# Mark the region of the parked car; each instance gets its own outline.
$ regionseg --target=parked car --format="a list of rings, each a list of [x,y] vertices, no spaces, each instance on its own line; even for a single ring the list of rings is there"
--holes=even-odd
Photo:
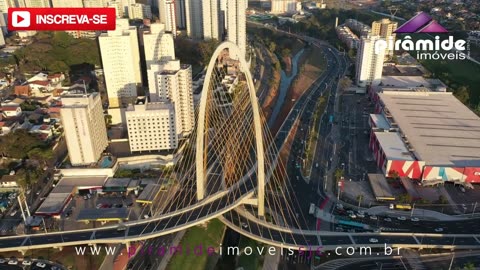
[[[88,198],[85,194],[83,197],[84,200],[88,200]]]
[[[371,243],[378,243],[378,239],[374,238],[370,238],[369,241]]]
[[[387,217],[387,218],[382,219],[387,222],[391,222],[392,220],[392,219]]]
[[[404,216],[400,216],[396,218],[401,221],[405,221],[406,219],[406,217]]]
[[[419,218],[414,217],[410,219],[412,220],[410,221],[417,222],[419,221]]]
[[[444,231],[443,228],[437,228],[436,227],[435,232],[443,232]]]
[[[374,220],[378,220],[377,216],[373,215],[369,217],[371,218],[369,219]]]
[[[16,215],[17,214],[17,210],[15,210],[9,215],[12,217]]]
[[[12,258],[11,256],[8,262],[9,265],[18,265],[18,261],[17,258],[12,256]]]
[[[44,269],[42,268],[46,268],[46,264],[42,262],[37,262],[35,266]]]
[[[25,257],[23,260],[22,265],[23,265],[27,266],[32,265],[32,261],[29,257]]]

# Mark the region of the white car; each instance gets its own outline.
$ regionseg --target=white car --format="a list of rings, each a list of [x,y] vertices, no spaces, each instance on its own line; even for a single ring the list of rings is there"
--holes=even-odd
[[[249,227],[247,223],[242,222],[241,226],[245,229],[247,229]]]
[[[420,221],[418,220],[420,219],[415,217],[410,219],[412,220],[410,221],[416,222]]]
[[[357,216],[355,214],[351,213],[350,215],[349,213],[349,217],[353,219],[355,219]]]
[[[405,221],[406,219],[406,217],[404,216],[400,216],[396,218],[401,221]]]
[[[340,210],[343,209],[344,209],[344,208],[343,204],[339,203],[337,203],[336,206],[336,208]]]
[[[12,217],[16,215],[17,213],[16,209],[15,211],[14,211],[9,215]]]
[[[378,239],[374,238],[370,238],[369,241],[371,243],[378,243]]]
[[[365,215],[359,212],[357,213],[357,217],[361,218],[365,218]]]
[[[393,220],[390,218],[384,218],[383,220],[387,222],[391,222]]]
[[[32,261],[29,259],[24,259],[22,263],[22,265],[23,265],[27,266],[32,265]]]
[[[35,266],[41,268],[45,268],[46,266],[46,264],[42,262],[37,262]]]
[[[378,220],[377,216],[373,215],[369,217],[371,218],[369,219],[374,220]]]
[[[437,228],[436,227],[435,232],[443,232],[444,231],[443,228]]]
[[[8,261],[8,265],[17,265],[18,264],[18,260],[15,258],[14,257],[10,258],[10,260]]]

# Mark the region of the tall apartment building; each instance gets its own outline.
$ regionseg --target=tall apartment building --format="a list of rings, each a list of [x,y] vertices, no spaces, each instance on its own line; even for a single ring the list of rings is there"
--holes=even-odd
[[[172,60],[167,62],[160,62],[151,65],[149,70],[147,71],[149,84],[150,98],[152,102],[170,102],[174,104],[176,120],[176,127],[178,136],[183,136],[188,134],[193,130],[194,124],[193,89],[192,91],[192,70],[190,65],[180,64],[180,60]]]
[[[107,4],[108,0],[83,0],[84,7],[104,7],[108,6]]]
[[[82,0],[52,0],[52,5],[54,8],[59,7],[72,7],[79,8],[83,7],[83,3]]]
[[[240,49],[243,58],[247,57],[246,56],[246,45],[247,41],[246,32],[246,4],[247,0],[228,0],[227,7],[227,15],[228,19],[227,32],[227,39],[232,42],[236,44]]]
[[[359,86],[374,85],[378,85],[381,81],[382,73],[383,69],[383,65],[385,54],[385,49],[375,52],[375,42],[381,38],[378,36],[369,36],[361,37],[357,53],[356,66],[356,82]]]
[[[203,34],[203,38],[207,40],[212,39],[222,40],[223,30],[224,26],[220,24],[220,17],[219,13],[220,9],[218,0],[202,0]]]
[[[2,29],[4,35],[8,33],[8,8],[11,7],[16,7],[15,1],[11,0],[0,0],[0,12],[2,16],[0,18],[0,26]]]
[[[101,34],[99,38],[100,49],[107,91],[110,107],[118,107],[124,104],[131,102],[136,99],[137,93],[137,87],[141,86],[142,82],[140,67],[140,63],[139,48],[137,34],[137,30],[134,26],[129,26],[127,19],[117,19],[116,30]]]
[[[99,93],[94,93],[87,95],[80,94],[78,95],[70,95],[62,96],[62,102],[63,106],[60,111],[61,119],[64,130],[70,161],[73,166],[89,165],[98,161],[102,153],[108,145],[108,141],[106,128],[102,106],[102,101]]]
[[[159,3],[159,10],[160,22],[166,25],[165,26],[166,31],[171,32],[175,37],[176,35],[177,24],[176,13],[176,1],[174,0],[160,0]]]
[[[271,0],[271,13],[276,14],[282,14],[287,13],[292,14],[297,12],[297,0]]]
[[[178,139],[175,122],[175,111],[173,103],[148,103],[144,105],[130,105],[125,112],[130,148],[130,152],[140,152],[166,150],[175,149],[178,145]]]
[[[116,9],[116,17],[119,18],[123,18],[125,14],[125,10],[122,4],[122,3],[114,1],[109,1],[108,3],[107,1],[107,6]]]
[[[186,1],[188,0],[176,0],[175,2],[176,20],[176,24],[177,28],[181,29],[185,29],[186,27]]]
[[[138,4],[133,4],[128,7],[128,15],[130,19],[142,19],[147,18],[151,19],[152,17],[151,7],[148,5],[140,4],[136,3]]]
[[[380,36],[380,38],[384,38],[388,41],[391,37],[395,42],[396,35],[394,32],[397,28],[397,22],[390,21],[390,20],[386,18],[378,21],[375,21],[372,23],[371,34],[375,36]],[[387,49],[386,54],[390,56],[393,55],[393,50],[388,50]]]
[[[175,53],[174,42],[172,34],[165,33],[165,25],[160,23],[156,23],[150,25],[150,31],[145,31],[143,34],[143,41],[145,54],[146,66],[148,70],[151,64],[156,63],[160,61],[169,61],[175,59]]]
[[[195,0],[185,0],[186,21],[187,33],[188,37],[199,39],[203,37],[203,21],[202,2]]]
[[[50,5],[50,1],[48,0],[18,0],[18,3],[19,7],[30,7],[47,8],[51,7]]]

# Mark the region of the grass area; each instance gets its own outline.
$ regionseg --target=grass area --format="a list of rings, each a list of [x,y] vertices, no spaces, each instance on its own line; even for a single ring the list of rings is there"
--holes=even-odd
[[[201,245],[203,249],[203,254],[198,256],[193,254],[186,255],[186,254],[173,256],[168,265],[166,270],[181,270],[185,269],[192,270],[198,270],[211,269],[218,256],[207,255],[206,251],[208,247],[213,247],[218,254],[218,248],[222,241],[225,229],[225,225],[217,219],[214,219],[209,221],[207,226],[198,226],[188,229],[179,245],[184,248],[188,247],[192,250],[196,247]]]
[[[302,167],[302,175],[309,175],[313,164],[314,154],[317,147],[317,144],[319,140],[319,135],[318,135],[320,127],[322,116],[327,106],[327,98],[330,94],[330,90],[327,90],[323,96],[321,96],[316,106],[314,113],[312,125],[310,129],[310,133],[308,135],[308,139],[306,149],[304,153],[305,157],[305,166]]]
[[[257,270],[262,269],[263,265],[263,256],[258,254],[257,247],[261,249],[263,245],[265,246],[264,250],[268,249],[268,247],[249,238],[242,236],[240,240],[239,247],[242,252],[245,247],[251,247],[253,251],[251,255],[241,254],[238,259],[237,268],[241,267],[245,270]]]

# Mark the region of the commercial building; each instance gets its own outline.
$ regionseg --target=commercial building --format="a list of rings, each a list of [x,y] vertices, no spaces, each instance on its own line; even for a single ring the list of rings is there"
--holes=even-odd
[[[287,13],[289,14],[293,14],[299,11],[298,6],[299,2],[300,4],[300,9],[301,7],[301,3],[296,0],[271,0],[271,13],[276,14],[283,14]]]
[[[204,0],[200,2],[202,2],[203,34],[203,38],[207,40],[212,39],[222,40],[223,32],[223,26],[220,22],[220,18],[219,13],[220,9],[218,0]]]
[[[386,40],[391,40],[395,41],[396,35],[394,32],[397,28],[397,22],[390,21],[390,20],[386,18],[378,21],[374,21],[372,24],[371,33],[373,35],[377,35]],[[393,55],[393,50],[388,50],[387,48],[386,54],[390,56],[391,55]]]
[[[185,29],[186,27],[186,1],[189,1],[187,0],[176,0],[175,3],[175,8],[176,16],[175,14],[176,20],[176,24],[177,28],[181,29]]]
[[[189,37],[199,39],[203,37],[203,20],[202,5],[202,1],[192,0],[185,0],[186,25],[187,29],[187,34]]]
[[[87,95],[80,94],[78,95],[70,95],[62,96],[62,102],[63,106],[60,111],[62,124],[64,128],[65,135],[69,156],[70,162],[73,166],[82,165],[89,165],[98,161],[102,153],[108,145],[108,141],[100,94],[94,93]]]
[[[376,120],[383,129],[371,132],[370,145],[379,166],[387,176],[407,177],[413,179],[427,181],[450,181],[460,183],[480,183],[480,155],[478,149],[480,149],[480,118],[458,100],[450,92],[422,91],[387,91],[378,94],[379,97],[377,111],[388,123],[389,128],[385,130],[386,124]]]
[[[227,39],[232,42],[236,44],[240,49],[243,58],[247,57],[246,56],[246,44],[247,40],[246,33],[246,4],[247,0],[228,0],[227,5],[227,15],[228,19],[227,30]]]
[[[131,102],[137,98],[137,89],[142,83],[140,68],[140,63],[139,48],[136,28],[128,25],[128,19],[117,19],[117,23],[116,30],[101,34],[99,37],[100,50],[109,102],[110,107],[118,107]]]
[[[340,40],[346,44],[349,49],[354,49],[358,48],[359,42],[360,41],[357,35],[356,35],[347,27],[343,25],[341,25],[336,28],[337,37],[338,36]]]
[[[83,7],[83,3],[82,0],[52,0],[52,5],[54,8],[61,7],[81,7],[79,8]]]
[[[176,1],[174,0],[160,0],[159,3],[159,10],[160,22],[164,24],[165,26],[165,30],[172,33],[175,37],[176,35],[177,24],[176,13]]]
[[[148,5],[146,5],[137,3],[129,6],[128,7],[128,15],[130,19],[144,19],[146,18],[151,19],[152,17],[151,7]]]
[[[370,36],[366,36],[361,38],[357,53],[356,64],[356,82],[359,86],[376,85],[380,84],[382,76],[383,65],[385,53],[385,49],[380,49],[376,51],[375,42],[380,39],[379,36]]]
[[[178,148],[178,139],[176,125],[175,109],[172,103],[148,103],[144,105],[131,105],[127,108],[126,115],[128,133],[131,152],[142,152],[166,150]]]

